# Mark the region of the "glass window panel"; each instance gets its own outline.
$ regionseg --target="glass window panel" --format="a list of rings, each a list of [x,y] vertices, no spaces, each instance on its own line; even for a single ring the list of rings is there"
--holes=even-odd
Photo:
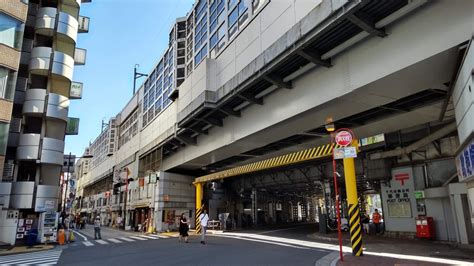
[[[230,29],[237,21],[238,17],[238,10],[239,9],[235,8],[234,9],[230,14],[228,18],[228,23]]]
[[[228,0],[228,9],[231,9],[237,2],[237,0]]]
[[[243,16],[241,15],[244,14],[247,10],[248,8],[246,4],[245,5],[245,1],[240,1],[238,6],[239,12],[239,16]]]
[[[0,43],[4,44],[11,47],[19,49],[21,45],[23,35],[22,33],[24,30],[24,24],[17,20],[7,15],[0,13]]]
[[[217,32],[213,34],[210,39],[210,49],[212,50],[213,47],[217,44],[218,38],[218,32]]]
[[[9,128],[9,124],[0,122],[0,155],[4,156],[6,152],[8,137],[7,139]]]

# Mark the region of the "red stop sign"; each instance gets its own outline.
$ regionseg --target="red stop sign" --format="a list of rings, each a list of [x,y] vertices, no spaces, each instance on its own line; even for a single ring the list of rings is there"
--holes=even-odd
[[[344,147],[349,146],[352,142],[353,138],[351,132],[345,130],[341,130],[343,131],[340,131],[336,134],[335,139],[336,144],[337,144]]]

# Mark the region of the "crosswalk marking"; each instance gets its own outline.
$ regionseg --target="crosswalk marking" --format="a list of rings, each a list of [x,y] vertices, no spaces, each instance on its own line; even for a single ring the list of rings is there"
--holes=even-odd
[[[94,240],[98,243],[104,245],[109,244],[109,243],[103,240],[99,239],[100,240]]]
[[[56,264],[59,259],[61,255],[62,250],[57,251],[44,251],[20,254],[16,255],[12,255],[0,256],[0,265],[19,265],[17,264],[26,265],[37,265],[41,264],[46,265],[52,265]]]
[[[82,241],[83,244],[87,247],[93,246],[97,244],[104,245],[111,244],[115,243],[118,244],[126,242],[134,242],[139,240],[143,241],[144,240],[150,240],[163,239],[170,238],[170,236],[160,235],[146,235],[134,236],[130,235],[126,237],[113,238],[109,239],[105,239],[93,240],[95,241],[90,240]]]
[[[93,246],[94,244],[92,242],[88,241],[83,241],[84,245],[89,246]]]
[[[146,240],[148,239],[136,236],[131,236],[129,237],[137,240]]]
[[[139,237],[142,237],[150,239],[158,239],[159,237],[160,236],[148,235],[144,235]]]

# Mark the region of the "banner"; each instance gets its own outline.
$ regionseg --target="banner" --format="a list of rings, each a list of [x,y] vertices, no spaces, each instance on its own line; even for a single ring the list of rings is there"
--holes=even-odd
[[[79,118],[75,118],[69,117],[68,118],[67,122],[66,135],[78,135],[79,127]]]
[[[73,81],[71,84],[70,93],[70,99],[82,99],[83,87],[83,83]]]

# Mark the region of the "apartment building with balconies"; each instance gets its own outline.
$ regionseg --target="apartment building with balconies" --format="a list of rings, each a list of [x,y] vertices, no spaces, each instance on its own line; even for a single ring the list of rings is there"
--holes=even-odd
[[[2,137],[7,136],[5,163],[0,163],[4,167],[1,185],[4,202],[2,214],[0,218],[1,241],[12,244],[24,242],[25,231],[33,229],[31,225],[18,230],[18,220],[25,221],[25,219],[41,224],[41,214],[45,212],[54,212],[58,210],[60,177],[63,163],[64,144],[68,120],[69,103],[71,99],[77,98],[76,92],[72,90],[74,66],[85,64],[85,50],[76,47],[78,33],[88,31],[89,18],[79,15],[81,0],[44,1],[40,0],[18,1],[0,1],[0,7],[6,6],[3,10],[13,10],[21,14],[12,17],[23,22],[0,32],[0,35],[17,39],[13,43],[17,59],[16,85],[10,85],[10,100],[13,110],[10,114],[11,120],[10,127],[2,132]],[[9,23],[2,25],[15,25],[9,16]]]

